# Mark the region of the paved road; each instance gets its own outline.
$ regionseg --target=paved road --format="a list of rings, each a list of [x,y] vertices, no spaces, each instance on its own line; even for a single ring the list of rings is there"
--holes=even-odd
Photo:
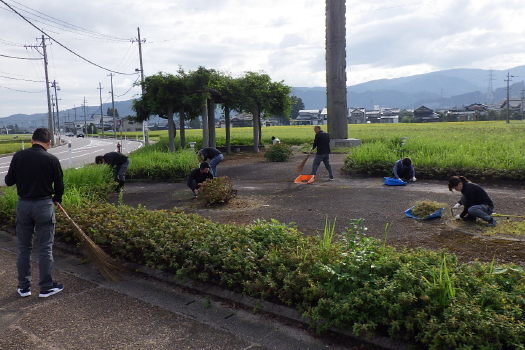
[[[87,164],[94,163],[95,156],[117,150],[117,140],[109,139],[87,138],[64,137],[65,144],[50,149],[49,152],[57,156],[59,159],[64,170],[71,167],[79,168]],[[4,178],[8,170],[13,155],[7,155],[3,157],[0,156],[0,186],[5,185]],[[126,154],[142,146],[141,142],[129,140],[122,140],[123,147],[122,152]],[[25,147],[30,147],[30,144],[26,144]]]

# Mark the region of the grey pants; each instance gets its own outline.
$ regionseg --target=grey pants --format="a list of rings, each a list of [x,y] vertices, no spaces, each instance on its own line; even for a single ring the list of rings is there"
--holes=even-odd
[[[482,219],[487,222],[490,221],[493,211],[488,205],[484,204],[480,204],[478,205],[474,205],[468,208],[468,214],[473,217],[477,218],[478,217]],[[463,195],[462,194],[460,201],[460,202],[463,206],[466,202],[465,196]]]
[[[330,154],[321,154],[317,153],[313,161],[311,175],[315,175],[319,166],[321,162],[323,162],[329,174],[329,178],[333,179],[333,174],[329,159]]]
[[[488,222],[491,219],[492,209],[485,204],[479,204],[481,205],[476,205],[469,207],[468,211],[469,215],[470,215],[474,217],[478,217]]]
[[[127,158],[126,162],[121,165],[116,167],[114,172],[115,180],[118,182],[125,182],[125,175],[128,168],[130,164],[130,160],[128,159]]]
[[[54,204],[51,198],[32,200],[19,199],[16,208],[16,230],[18,245],[17,270],[18,270],[18,288],[22,289],[31,286],[32,281],[31,274],[31,256],[33,245],[33,236],[36,230],[39,259],[39,285],[41,291],[50,289],[53,285],[52,273],[53,261],[52,247],[54,242],[55,216]]]

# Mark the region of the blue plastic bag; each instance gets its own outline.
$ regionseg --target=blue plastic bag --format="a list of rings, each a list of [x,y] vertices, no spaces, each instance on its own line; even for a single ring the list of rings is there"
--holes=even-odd
[[[428,216],[423,218],[417,217],[413,215],[412,214],[412,209],[416,206],[412,206],[412,207],[406,210],[405,213],[406,216],[412,218],[417,219],[421,219],[426,220],[424,219],[438,218],[442,216],[442,212],[444,208],[441,208],[437,210]]]
[[[407,185],[407,183],[399,179],[388,177],[384,177],[384,181],[385,185],[392,186],[402,186]]]

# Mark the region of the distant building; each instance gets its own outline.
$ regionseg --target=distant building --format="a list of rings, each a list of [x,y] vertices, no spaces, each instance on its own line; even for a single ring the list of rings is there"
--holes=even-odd
[[[379,110],[367,110],[365,112],[367,123],[380,123],[381,121],[381,111]]]
[[[422,106],[416,109],[415,109],[413,113],[416,120],[423,123],[428,122],[439,122],[440,120],[440,116],[431,109],[425,106]]]
[[[319,110],[300,110],[298,115],[296,119],[291,120],[291,125],[317,125],[321,123],[321,111]]]
[[[364,108],[350,108],[348,114],[349,114],[348,121],[349,124],[366,124],[367,120],[366,115],[366,109]]]
[[[253,116],[252,114],[244,113],[238,113],[237,115],[230,119],[231,127],[249,127],[253,126]]]

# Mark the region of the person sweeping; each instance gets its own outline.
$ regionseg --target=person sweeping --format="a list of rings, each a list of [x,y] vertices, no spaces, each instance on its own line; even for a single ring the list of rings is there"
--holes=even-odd
[[[47,152],[51,143],[51,134],[47,128],[37,128],[33,133],[31,141],[31,148],[19,151],[12,158],[5,180],[7,186],[16,185],[18,197],[16,208],[16,231],[18,243],[18,255],[16,264],[18,272],[18,285],[17,292],[22,297],[29,297],[31,293],[32,280],[31,273],[32,268],[31,259],[33,244],[33,236],[36,231],[39,256],[39,284],[40,290],[39,297],[46,298],[62,291],[64,286],[54,281],[52,276],[53,264],[53,247],[55,231],[55,212],[54,203],[60,204],[64,191],[63,174],[60,162],[57,157]]]

